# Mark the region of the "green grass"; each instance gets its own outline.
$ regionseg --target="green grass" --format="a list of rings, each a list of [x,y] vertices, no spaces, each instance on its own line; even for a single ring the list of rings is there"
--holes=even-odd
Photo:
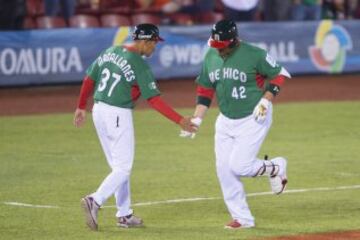
[[[136,153],[131,183],[133,203],[200,197],[212,197],[217,199],[194,202],[186,202],[134,207],[135,212],[144,219],[147,228],[123,230],[115,226],[115,208],[105,208],[99,213],[100,232],[91,232],[85,226],[79,203],[81,197],[95,190],[109,171],[89,115],[85,128],[75,129],[72,125],[72,114],[13,117],[0,117],[0,239],[179,239],[244,239],[310,233],[360,229],[360,189],[320,191],[249,197],[248,201],[258,226],[254,229],[231,231],[224,230],[223,225],[230,219],[222,199],[215,172],[213,144],[214,124],[218,109],[211,109],[195,140],[177,138],[179,128],[154,111],[135,111]],[[259,154],[282,155],[288,158],[289,190],[360,185],[360,102],[331,102],[327,103],[281,104],[275,106],[273,126]],[[245,186],[248,193],[269,192],[267,178],[254,179],[245,179]],[[53,209],[23,207],[7,205],[3,202],[15,202],[59,206]],[[183,114],[190,114],[192,109],[180,109]],[[112,198],[106,205],[115,205]]]

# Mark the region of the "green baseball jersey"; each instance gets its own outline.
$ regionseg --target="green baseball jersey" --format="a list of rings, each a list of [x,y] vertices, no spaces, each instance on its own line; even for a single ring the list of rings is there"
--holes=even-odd
[[[157,87],[155,80],[150,68],[143,58],[139,54],[129,51],[125,48],[120,46],[115,46],[109,48],[102,52],[99,56],[86,71],[87,75],[91,77],[95,82],[94,100],[103,102],[107,104],[124,108],[134,108],[134,103],[132,99],[131,92],[132,86],[138,85],[143,98],[147,99],[160,94],[160,92]]]
[[[256,105],[263,95],[265,90],[261,87],[260,78],[265,79],[271,79],[278,75],[282,68],[268,55],[266,51],[257,47],[241,41],[239,46],[228,56],[224,60],[215,48],[210,48],[206,54],[200,74],[196,80],[198,84],[206,88],[211,88],[215,89],[220,112],[231,119],[236,119],[245,117],[251,114]]]

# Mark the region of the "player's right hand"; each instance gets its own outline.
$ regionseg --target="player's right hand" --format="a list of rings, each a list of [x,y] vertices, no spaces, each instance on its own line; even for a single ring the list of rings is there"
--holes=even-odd
[[[191,117],[185,117],[180,120],[179,124],[182,129],[182,130],[192,133],[197,131],[198,127],[198,126],[191,121]]]
[[[195,138],[196,134],[195,132],[190,132],[185,130],[181,130],[179,136],[185,138],[191,138],[191,139]],[[191,122],[196,125],[196,129],[197,131],[200,125],[201,125],[202,119],[198,117],[194,118],[193,119],[192,117]]]
[[[196,134],[196,133],[189,132],[184,130],[180,130],[180,132],[179,136],[183,138],[191,138],[191,139],[195,138]]]
[[[85,109],[81,109],[77,108],[74,114],[74,118],[73,122],[75,126],[75,127],[79,127],[83,126],[84,122],[85,124],[86,116],[86,111]]]

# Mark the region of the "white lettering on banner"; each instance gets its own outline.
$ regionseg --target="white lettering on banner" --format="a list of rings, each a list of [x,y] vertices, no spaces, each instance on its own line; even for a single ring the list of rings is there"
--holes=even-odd
[[[67,67],[66,71],[69,72],[74,68],[77,72],[81,72],[83,68],[81,62],[80,55],[77,48],[71,48],[69,53],[68,64],[67,62]]]
[[[197,65],[201,63],[206,50],[207,50],[207,46],[203,47],[202,45],[196,44],[190,44],[182,46],[178,45],[167,45],[161,48],[160,51],[160,63],[165,67],[172,67],[175,63],[175,65],[179,64],[186,64]]]
[[[72,71],[80,72],[83,71],[83,68],[78,49],[74,47],[69,50],[64,48],[56,47],[54,48],[48,48],[44,49],[40,48],[34,49],[21,49],[17,51],[11,48],[6,48],[0,52],[0,73],[7,75],[22,74],[20,75],[33,74],[39,74],[43,75],[53,73],[53,74],[60,73],[68,73]]]
[[[59,68],[60,72],[64,72],[65,68],[64,66],[65,54],[63,50],[64,49],[58,48],[53,48],[52,61],[52,67],[51,71],[52,73],[56,73],[58,70]]]
[[[14,50],[8,48],[1,52],[0,62],[1,72],[2,72],[6,75],[10,75],[11,74],[15,71],[16,67],[16,54]],[[6,59],[9,59],[10,65],[8,68],[6,65]]]
[[[38,73],[42,75],[45,75],[50,72],[50,68],[51,66],[50,61],[47,61],[47,59],[50,59],[51,53],[50,55],[50,51],[46,51],[45,54],[42,54],[42,49],[36,49],[36,57],[38,65]]]
[[[299,60],[299,56],[296,54],[295,47],[295,42],[293,41],[286,42],[282,41],[280,41],[276,43],[272,43],[268,44],[264,42],[254,43],[253,44],[267,51],[268,51],[269,55],[275,59],[280,62],[296,62]]]

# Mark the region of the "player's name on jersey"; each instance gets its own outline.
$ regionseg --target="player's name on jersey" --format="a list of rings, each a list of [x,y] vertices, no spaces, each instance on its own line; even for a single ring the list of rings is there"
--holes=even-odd
[[[135,80],[135,74],[133,70],[132,71],[132,67],[128,62],[128,61],[121,56],[115,53],[106,53],[98,57],[97,62],[99,67],[108,62],[112,63],[120,68],[120,69],[125,77],[127,82],[131,82],[131,81]]]
[[[216,70],[209,73],[209,78],[212,83],[216,82],[214,81],[219,81],[220,79],[235,80],[240,80],[241,82],[245,82],[247,81],[247,77],[246,73],[238,70],[239,69],[228,68],[225,68],[221,69],[216,69]]]

